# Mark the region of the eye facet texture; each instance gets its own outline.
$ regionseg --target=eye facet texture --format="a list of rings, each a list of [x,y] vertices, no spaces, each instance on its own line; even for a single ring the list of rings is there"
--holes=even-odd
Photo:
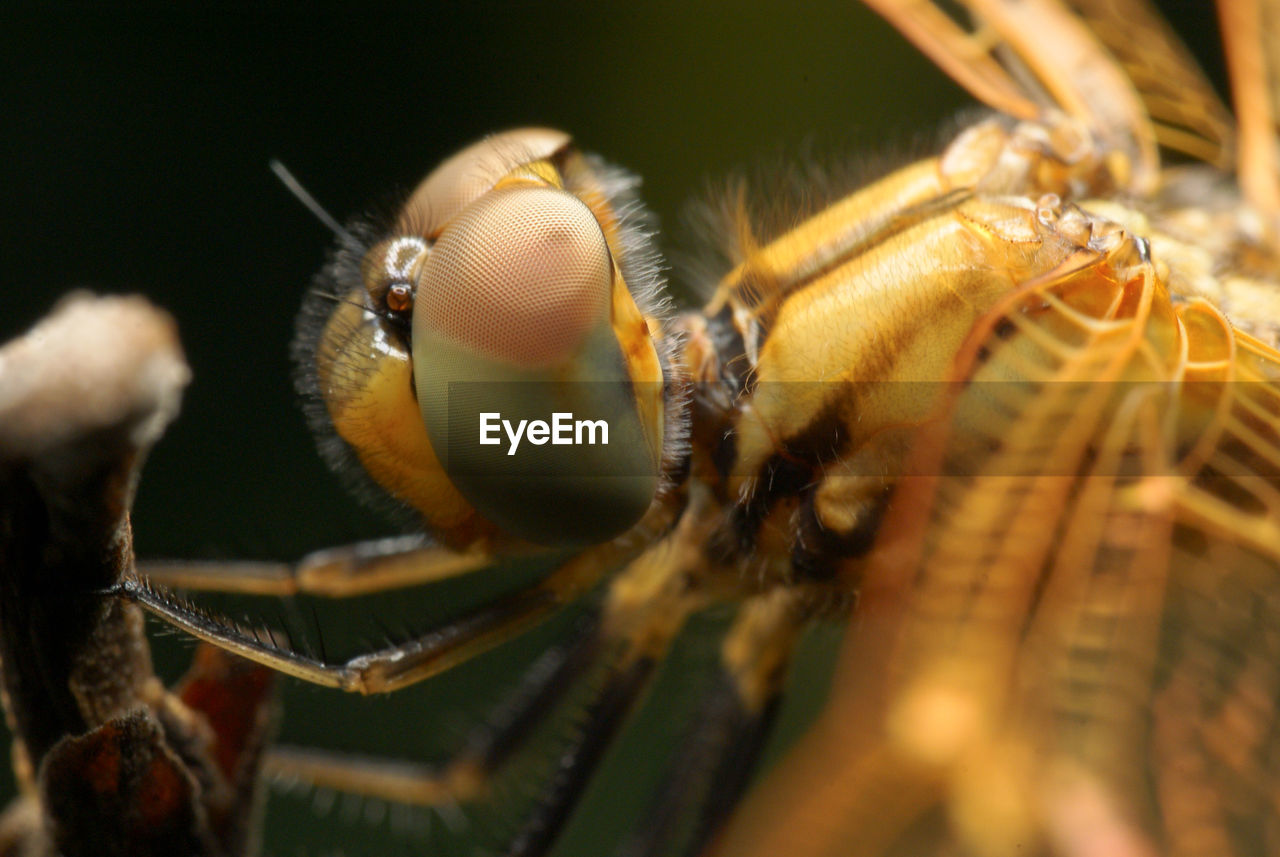
[[[586,333],[607,315],[613,266],[601,230],[588,208],[570,194],[550,188],[516,187],[493,191],[462,212],[439,239],[419,281],[414,335],[422,330],[476,354],[524,369],[547,368],[567,360],[585,337]]]

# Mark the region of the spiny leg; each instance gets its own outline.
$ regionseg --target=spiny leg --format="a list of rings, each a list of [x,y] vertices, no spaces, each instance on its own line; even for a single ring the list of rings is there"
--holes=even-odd
[[[265,771],[342,791],[404,803],[438,805],[478,798],[496,772],[521,746],[579,678],[596,660],[605,660],[603,677],[586,708],[582,726],[557,758],[554,773],[532,811],[502,853],[508,857],[542,857],[552,848],[612,741],[647,686],[661,655],[647,646],[637,650],[618,638],[607,644],[594,625],[573,640],[549,650],[534,663],[515,692],[471,735],[460,754],[439,768],[426,765],[291,748],[276,749],[266,760]]]
[[[295,564],[264,562],[176,561],[164,560],[139,563],[139,576],[160,587],[256,595],[287,596],[302,594],[340,598],[441,581],[482,569],[494,564],[497,558],[488,550],[452,551],[416,535],[382,539],[314,552]]]
[[[530,665],[515,688],[470,733],[458,754],[441,766],[365,757],[283,745],[270,750],[264,762],[265,774],[404,804],[432,806],[479,798],[495,773],[525,742],[536,726],[558,705],[567,692],[600,655],[601,644],[598,611],[594,610],[580,619],[571,637],[550,647]]]
[[[125,580],[111,590],[112,594],[132,601],[182,631],[252,661],[315,684],[364,694],[394,691],[444,671],[523,632],[590,589],[606,573],[637,550],[631,545],[616,541],[585,550],[536,583],[500,597],[436,629],[408,641],[335,663],[277,645],[273,633],[257,633],[196,609],[167,592],[135,579]]]
[[[674,755],[666,786],[618,853],[620,857],[667,857],[674,854],[700,854],[738,801],[749,782],[778,711],[786,668],[807,612],[797,591],[777,590],[746,602],[729,632],[721,649],[721,664],[689,730]]]
[[[646,551],[612,581],[603,607],[602,634],[613,652],[602,687],[588,707],[583,728],[562,754],[550,785],[536,809],[506,850],[506,857],[543,857],[554,844],[611,742],[645,690],[657,664],[665,657],[671,642],[684,626],[689,615],[709,602],[707,593],[691,586],[691,581],[712,572],[707,563],[703,546],[714,517],[693,513],[682,519],[670,538]]]
[[[549,852],[579,801],[605,752],[647,686],[658,659],[653,654],[627,655],[612,664],[600,692],[588,707],[584,726],[572,742],[561,754],[551,781],[531,816],[525,822],[504,852],[505,857],[541,857]]]
[[[553,777],[529,818],[524,822],[504,852],[511,857],[541,857],[553,846],[612,741],[643,693],[652,674],[691,611],[705,605],[705,596],[690,591],[690,579],[705,571],[703,549],[707,526],[703,517],[695,514],[683,519],[670,538],[650,548],[616,576],[607,593],[599,626],[581,632],[576,641],[556,648],[538,660],[515,693],[441,773],[423,766],[297,751],[283,753],[268,765],[278,773],[292,774],[342,789],[404,802],[440,803],[478,792],[493,770],[512,755],[582,673],[598,661],[603,663],[603,675],[586,708],[583,726],[561,753]]]

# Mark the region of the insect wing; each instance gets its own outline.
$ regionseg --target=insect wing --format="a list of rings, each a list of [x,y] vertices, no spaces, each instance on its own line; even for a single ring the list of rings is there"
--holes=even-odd
[[[1267,218],[1273,237],[1280,221],[1280,164],[1277,153],[1277,118],[1280,114],[1280,90],[1274,84],[1280,63],[1280,5],[1272,0],[1243,0],[1243,2],[1220,2],[1218,7],[1239,124],[1239,181],[1246,199]]]
[[[836,855],[859,843],[859,853],[944,853],[1011,854],[1035,841],[1053,853],[1098,853],[1105,842],[1122,843],[1126,853],[1155,854],[1164,842],[1202,836],[1223,846],[1213,853],[1260,853],[1274,846],[1274,731],[1280,640],[1266,621],[1280,605],[1280,490],[1280,354],[1232,328],[1207,302],[1175,302],[1149,262],[1119,269],[1100,260],[1019,289],[983,318],[956,359],[947,404],[919,433],[913,460],[887,515],[824,714],[793,755],[750,797],[721,853]]]
[[[1098,39],[1120,64],[1140,96],[1153,123],[1157,140],[1162,145],[1226,169],[1230,167],[1234,158],[1234,123],[1228,111],[1186,47],[1169,26],[1146,0],[1072,0],[1072,5]]]
[[[869,4],[888,19],[953,78],[990,107],[1020,118],[1043,118],[1052,107],[1088,123],[1103,142],[1130,158],[1134,188],[1154,188],[1157,143],[1226,168],[1234,157],[1233,123],[1226,109],[1176,34],[1144,0],[1073,0],[1069,5],[1052,0],[1013,4],[1002,0],[971,0],[962,4],[970,11],[974,23],[971,32],[932,3],[868,0]],[[1239,26],[1258,45],[1257,33],[1242,22]],[[1042,38],[1047,31],[1056,34],[1052,40]],[[1225,14],[1240,18],[1240,11]]]
[[[954,79],[989,106],[1020,119],[1045,119],[1054,108],[1085,124],[1118,159],[1111,166],[1119,184],[1144,193],[1154,190],[1158,179],[1158,158],[1154,131],[1137,91],[1118,65],[1108,56],[1083,21],[1058,0],[1011,3],[1000,0],[970,0],[964,3],[976,23],[970,32],[937,6],[926,1],[868,0],[868,5],[881,14]],[[1046,40],[1041,34],[1052,32],[1054,37]]]

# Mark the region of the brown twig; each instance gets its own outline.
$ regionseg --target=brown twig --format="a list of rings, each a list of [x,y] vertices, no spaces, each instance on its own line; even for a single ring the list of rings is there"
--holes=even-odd
[[[140,298],[97,298],[79,293],[64,299],[44,321],[0,350],[0,669],[6,714],[18,740],[15,763],[22,795],[0,821],[0,855],[238,855],[251,851],[254,774],[269,720],[269,678],[264,672],[215,653],[202,653],[178,695],[167,693],[153,674],[140,610],[103,593],[134,569],[129,511],[143,458],[178,410],[181,392],[189,378],[172,319]]]

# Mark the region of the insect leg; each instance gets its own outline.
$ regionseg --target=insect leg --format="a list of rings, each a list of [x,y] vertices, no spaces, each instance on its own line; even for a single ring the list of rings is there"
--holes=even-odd
[[[627,558],[636,548],[615,541],[582,552],[536,583],[500,597],[443,626],[408,641],[351,658],[343,663],[333,663],[283,647],[269,634],[256,633],[221,618],[203,613],[167,592],[135,579],[122,581],[111,593],[139,604],[153,614],[193,636],[248,659],[312,683],[364,694],[393,691],[440,673],[524,631],[591,588],[603,575]]]
[[[573,742],[560,756],[553,779],[535,809],[505,850],[506,857],[541,857],[550,851],[577,804],[606,750],[645,689],[658,661],[658,654],[645,652],[631,653],[612,665],[603,686],[587,710],[585,724]]]
[[[432,805],[478,798],[496,771],[523,745],[533,730],[553,709],[599,655],[601,647],[597,614],[584,616],[572,637],[546,649],[530,667],[516,687],[472,730],[461,751],[442,765],[429,765],[326,752],[317,749],[285,746],[272,749],[264,762],[264,772],[282,778],[300,780],[316,786],[407,804]]]
[[[563,752],[555,776],[541,803],[506,850],[507,857],[540,857],[549,851],[572,812],[611,741],[642,694],[657,664],[664,658],[672,639],[678,634],[692,611],[706,605],[707,594],[690,591],[689,580],[707,572],[704,550],[709,523],[697,514],[683,518],[670,538],[647,551],[613,580],[605,599],[602,633],[621,654],[612,662],[601,690],[589,707],[584,726],[571,746]],[[696,507],[700,501],[695,497],[691,503]]]
[[[777,590],[746,602],[722,646],[720,667],[689,731],[675,753],[666,786],[619,853],[619,857],[665,857],[672,854],[697,854],[717,831],[749,783],[777,713],[785,673],[805,613],[794,590]]]
[[[151,582],[167,588],[188,589],[258,595],[288,596],[302,594],[340,598],[435,582],[466,574],[492,565],[496,558],[488,550],[453,551],[431,542],[420,536],[405,536],[370,541],[314,552],[296,564],[261,562],[152,561],[139,564],[139,574]]]
[[[702,557],[688,542],[705,534],[682,528],[673,541],[655,546],[624,569],[611,586],[600,625],[583,632],[579,639],[540,658],[519,690],[475,733],[465,749],[443,769],[287,750],[274,758],[268,769],[348,791],[355,791],[396,801],[428,804],[478,795],[493,772],[508,758],[581,675],[594,664],[603,660],[603,675],[586,709],[581,728],[559,757],[554,777],[533,811],[503,852],[512,857],[540,857],[554,844],[612,740],[639,699],[672,640],[697,602],[685,593],[691,563]]]

